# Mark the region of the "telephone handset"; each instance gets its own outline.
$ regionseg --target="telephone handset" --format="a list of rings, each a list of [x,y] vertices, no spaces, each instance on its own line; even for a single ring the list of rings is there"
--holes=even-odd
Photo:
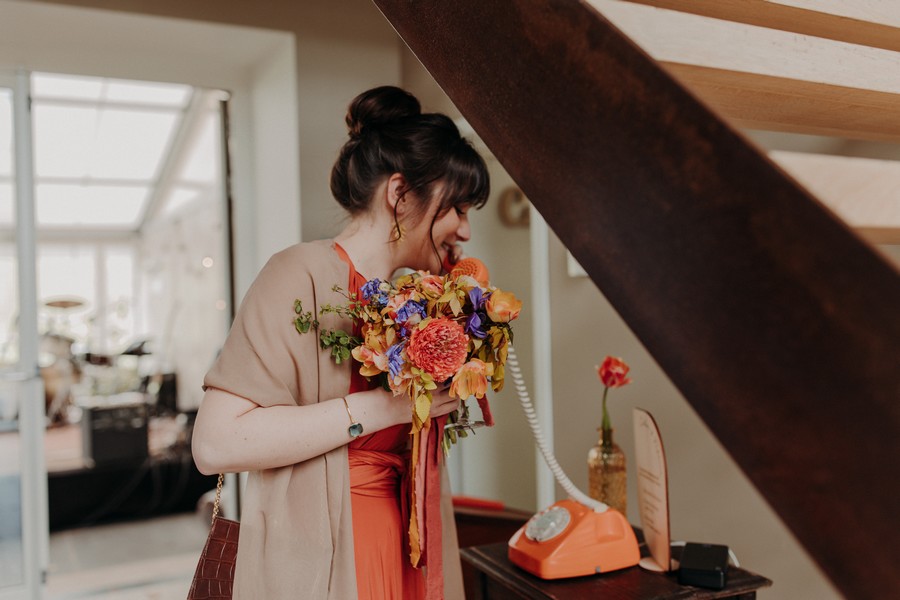
[[[508,557],[512,563],[542,579],[555,579],[609,572],[637,565],[640,559],[639,547],[631,525],[621,513],[589,497],[575,487],[562,470],[545,441],[519,367],[514,348],[509,344],[506,370],[511,376],[537,445],[559,484],[571,497],[555,503],[532,517],[509,541]],[[473,258],[458,259],[460,253],[457,248],[443,266],[448,272],[468,274],[486,286],[489,272],[480,260]]]

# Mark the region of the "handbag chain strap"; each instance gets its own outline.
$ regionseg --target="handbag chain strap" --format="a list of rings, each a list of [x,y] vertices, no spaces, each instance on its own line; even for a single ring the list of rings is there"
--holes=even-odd
[[[218,477],[215,500],[214,503],[212,517],[212,523],[214,523],[217,516],[219,512],[219,507],[220,503],[224,477],[224,473],[220,473]]]

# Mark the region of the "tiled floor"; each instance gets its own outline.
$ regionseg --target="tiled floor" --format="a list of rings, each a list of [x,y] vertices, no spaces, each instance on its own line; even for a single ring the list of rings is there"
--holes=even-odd
[[[194,514],[188,513],[139,521],[68,530],[51,534],[50,547],[50,570],[48,576],[46,597],[51,600],[183,600],[186,596],[197,561],[208,532],[208,522]]]

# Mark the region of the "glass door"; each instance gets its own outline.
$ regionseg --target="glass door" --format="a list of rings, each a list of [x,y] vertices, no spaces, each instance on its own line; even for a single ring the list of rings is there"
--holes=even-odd
[[[44,407],[42,382],[38,366],[38,335],[37,322],[35,238],[29,72],[0,71],[0,283],[0,432],[0,600],[42,598],[42,578],[47,566],[48,546],[46,472],[43,456]]]

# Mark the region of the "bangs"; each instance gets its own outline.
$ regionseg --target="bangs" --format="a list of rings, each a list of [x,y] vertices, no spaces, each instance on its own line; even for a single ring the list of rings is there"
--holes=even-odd
[[[467,152],[463,152],[451,157],[447,164],[446,173],[441,179],[442,184],[440,203],[442,212],[454,208],[469,206],[479,209],[487,202],[490,192],[490,183],[486,165],[481,157],[468,143],[464,141]]]

